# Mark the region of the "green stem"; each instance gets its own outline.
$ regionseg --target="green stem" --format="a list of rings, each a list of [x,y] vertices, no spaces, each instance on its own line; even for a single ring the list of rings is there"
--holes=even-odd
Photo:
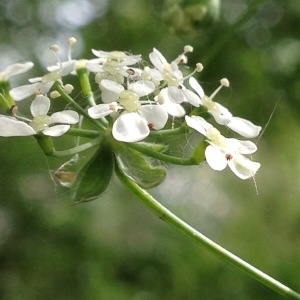
[[[149,136],[157,136],[161,137],[170,136],[174,136],[183,133],[186,129],[181,125],[182,126],[173,129],[157,130],[157,131],[155,130],[151,131]]]
[[[273,278],[238,257],[205,236],[186,223],[162,205],[147,192],[136,184],[134,180],[133,180],[121,171],[116,164],[116,173],[121,181],[132,193],[136,195],[141,202],[148,208],[154,212],[158,217],[190,238],[198,244],[202,246],[212,253],[218,256],[222,259],[228,262],[238,269],[243,271],[250,276],[278,293],[283,295],[291,299],[300,299],[300,294],[297,293]]]
[[[59,151],[55,150],[50,153],[48,153],[48,156],[57,157],[62,157],[76,154],[87,150],[95,146],[100,145],[102,138],[97,138],[87,143],[82,144],[73,148],[71,148],[67,150],[63,150]]]
[[[91,87],[87,69],[85,68],[81,68],[77,69],[77,74],[79,78],[79,79],[83,94],[87,99],[89,103],[91,106],[95,106],[96,105]]]
[[[193,158],[195,157],[183,158],[168,155],[160,152],[155,151],[148,147],[138,143],[128,143],[128,147],[129,147],[143,154],[157,159],[168,163],[179,165],[187,165],[185,166],[192,165],[196,165],[200,164]]]
[[[66,133],[66,134],[74,136],[78,136],[88,138],[94,138],[99,137],[99,131],[95,130],[84,129],[76,128],[70,128]]]
[[[105,133],[106,131],[106,127],[96,120],[91,118],[85,110],[78,104],[67,94],[65,92],[61,86],[59,82],[55,82],[54,87],[55,90],[59,92],[62,97],[70,104],[73,106],[76,111],[88,119],[95,125],[97,126],[102,133]]]

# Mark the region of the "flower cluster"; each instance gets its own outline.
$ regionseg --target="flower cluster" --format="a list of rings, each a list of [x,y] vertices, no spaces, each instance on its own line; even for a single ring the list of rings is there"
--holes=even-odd
[[[197,72],[201,72],[203,68],[202,63],[197,63],[193,71],[185,77],[180,66],[187,64],[187,53],[194,51],[191,46],[185,46],[183,53],[170,63],[155,47],[149,56],[151,64],[146,65],[141,56],[118,51],[107,52],[92,49],[95,58],[75,60],[71,56],[71,50],[77,39],[69,38],[69,53],[67,61],[61,61],[58,54],[59,48],[55,44],[50,48],[57,54],[58,62],[56,66],[49,66],[45,75],[30,79],[28,84],[10,88],[9,81],[10,77],[26,72],[34,65],[30,62],[9,66],[0,73],[0,103],[6,114],[0,115],[0,136],[6,137],[13,136],[44,136],[57,137],[66,133],[71,129],[71,125],[80,124],[80,119],[91,119],[99,130],[99,136],[111,136],[116,142],[135,143],[146,140],[152,131],[172,130],[168,124],[169,117],[181,119],[181,128],[188,130],[195,130],[205,137],[207,144],[205,155],[206,161],[213,170],[222,170],[228,165],[235,175],[242,179],[253,177],[261,165],[249,159],[245,155],[254,153],[257,148],[253,142],[224,137],[219,130],[209,123],[209,119],[204,119],[200,112],[206,111],[218,125],[223,125],[232,131],[246,138],[255,138],[262,128],[245,119],[231,115],[229,110],[219,103],[213,100],[221,88],[229,86],[229,81],[225,78],[220,81],[220,85],[210,96],[206,95],[198,81],[193,77]],[[74,88],[71,84],[67,82],[68,76],[78,76],[84,102],[79,102],[71,96]],[[25,116],[20,113],[14,102],[24,100],[31,100],[30,107],[31,117]],[[68,102],[66,109],[48,114],[52,109],[53,99],[61,97]],[[92,77],[98,88],[92,92],[90,81]],[[95,95],[100,95],[99,100]]]

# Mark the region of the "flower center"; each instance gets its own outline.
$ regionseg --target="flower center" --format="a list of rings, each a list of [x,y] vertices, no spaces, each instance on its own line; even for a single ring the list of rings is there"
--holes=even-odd
[[[126,110],[131,112],[136,111],[140,108],[139,96],[135,93],[131,91],[125,90],[119,94],[119,102],[125,109]]]
[[[162,74],[164,79],[167,83],[168,85],[173,86],[177,86],[179,85],[179,81],[177,77],[175,76],[173,71],[170,66],[165,66]]]
[[[226,138],[222,135],[221,134],[216,128],[212,127],[211,127],[207,129],[206,135],[209,140],[213,143],[221,148],[224,148],[226,145]]]
[[[48,115],[44,115],[42,116],[38,116],[33,119],[29,124],[33,129],[37,132],[43,131],[44,129],[48,128],[51,123],[52,123],[51,119]]]

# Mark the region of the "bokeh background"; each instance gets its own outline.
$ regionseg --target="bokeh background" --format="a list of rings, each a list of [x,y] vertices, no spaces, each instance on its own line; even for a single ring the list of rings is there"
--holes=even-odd
[[[218,173],[204,167],[169,167],[168,176],[162,185],[150,191],[159,201],[196,228],[234,253],[296,290],[300,291],[300,117],[300,7],[296,1],[262,0],[223,0],[221,4],[216,0],[157,1],[137,0],[62,0],[48,1],[26,0],[2,0],[0,4],[0,66],[4,67],[11,63],[27,60],[35,61],[36,67],[30,77],[41,75],[45,65],[55,62],[55,58],[48,48],[53,42],[59,44],[62,52],[66,50],[66,39],[71,36],[77,37],[78,42],[74,50],[74,57],[92,58],[91,48],[106,50],[123,50],[142,55],[146,60],[153,47],[157,48],[170,60],[174,59],[187,44],[194,45],[194,52],[189,55],[190,67],[200,60],[205,68],[198,77],[207,94],[213,92],[221,78],[227,77],[232,85],[218,94],[218,101],[229,107],[234,114],[250,119],[264,128],[262,136],[256,139],[259,149],[252,159],[262,162],[262,166],[256,177],[257,188],[253,180],[241,181],[228,170]],[[4,300],[67,299],[124,299],[143,300],[166,299],[283,299],[279,295],[217,258],[165,224],[142,205],[115,178],[103,197],[94,202],[73,206],[66,190],[59,188],[52,178],[53,165],[61,163],[55,159],[46,159],[33,138],[0,138],[0,298]],[[27,75],[13,80],[12,85],[26,82]],[[185,145],[178,145],[179,149],[184,152]]]

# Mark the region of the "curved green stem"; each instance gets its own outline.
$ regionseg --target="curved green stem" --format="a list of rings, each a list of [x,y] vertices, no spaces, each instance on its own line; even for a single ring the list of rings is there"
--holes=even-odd
[[[105,133],[106,129],[105,126],[96,120],[92,119],[84,109],[78,104],[67,94],[65,92],[61,86],[59,82],[55,82],[54,87],[55,90],[59,92],[62,97],[70,104],[73,106],[76,111],[88,119],[95,125],[97,126],[102,133]]]
[[[57,157],[61,157],[73,155],[87,150],[95,146],[100,145],[102,138],[98,138],[91,141],[69,149],[65,150],[59,150],[61,151],[56,150],[52,151],[53,152],[47,154],[48,156]]]
[[[95,138],[99,136],[99,131],[95,130],[84,129],[78,128],[70,128],[66,133],[66,134],[76,136],[88,138]]]
[[[77,69],[77,74],[79,78],[79,79],[83,94],[87,99],[89,103],[91,106],[95,106],[96,105],[91,87],[87,69],[85,68],[81,68]]]
[[[149,136],[157,136],[161,137],[168,136],[174,136],[182,133],[185,132],[186,129],[181,125],[182,126],[172,129],[158,130],[154,130],[150,132]]]
[[[187,165],[185,166],[192,165],[198,165],[199,163],[193,158],[195,157],[183,158],[168,155],[160,152],[155,151],[148,147],[138,143],[128,143],[127,146],[141,153],[150,157],[152,157],[165,162],[178,165]]]
[[[158,217],[176,229],[190,238],[198,244],[202,246],[212,253],[233,265],[234,267],[243,271],[248,275],[272,289],[278,293],[283,295],[291,299],[300,299],[300,294],[297,293],[273,278],[238,257],[205,236],[186,223],[162,205],[147,192],[141,188],[129,177],[120,170],[116,163],[116,173],[121,181],[132,193],[136,195],[141,202],[148,208],[154,212]]]

